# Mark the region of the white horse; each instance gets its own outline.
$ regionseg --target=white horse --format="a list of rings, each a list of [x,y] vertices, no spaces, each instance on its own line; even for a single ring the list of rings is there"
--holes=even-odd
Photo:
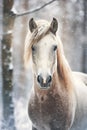
[[[32,130],[87,130],[87,74],[85,74],[78,72],[73,72],[70,67],[65,57],[61,41],[60,40],[56,33],[57,32],[58,24],[57,20],[54,17],[53,19],[51,23],[51,25],[49,22],[42,20],[35,22],[33,18],[29,21],[29,24],[30,32],[28,32],[25,43],[25,50],[24,55],[25,65],[28,65],[28,62],[31,56],[34,78],[34,84],[32,88],[28,109],[29,116],[32,122]]]

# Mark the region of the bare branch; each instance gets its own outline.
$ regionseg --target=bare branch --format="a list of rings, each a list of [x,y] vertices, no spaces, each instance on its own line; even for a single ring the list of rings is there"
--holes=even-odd
[[[13,11],[13,14],[17,17],[30,14],[34,13],[42,9],[48,5],[52,4],[54,2],[58,0],[52,0],[50,1],[47,3],[46,3],[40,7],[36,8],[37,9],[27,11],[23,13],[17,14],[16,12],[16,15]]]

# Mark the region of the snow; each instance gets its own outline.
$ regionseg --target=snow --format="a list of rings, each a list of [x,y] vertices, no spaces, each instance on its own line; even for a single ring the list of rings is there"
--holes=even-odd
[[[29,106],[25,105],[25,99],[23,98],[18,99],[20,100],[15,100],[15,109],[16,107],[15,111],[14,116],[15,114],[15,121],[16,129],[19,130],[31,130],[32,126],[31,128],[31,121],[29,120],[27,108]]]
[[[24,76],[24,72],[19,72],[21,71],[16,70],[14,74],[14,82],[13,80],[14,84],[13,98],[14,108],[14,115],[16,130],[31,130],[32,127],[31,122],[28,115],[28,105],[30,93],[32,86],[32,80],[33,82],[32,77],[32,72],[31,70],[27,70],[27,72],[25,71],[26,72]],[[20,77],[21,78],[23,78],[22,82],[21,80]]]

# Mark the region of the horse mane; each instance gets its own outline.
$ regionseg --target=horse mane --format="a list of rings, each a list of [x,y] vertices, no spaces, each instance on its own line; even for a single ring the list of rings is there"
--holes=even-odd
[[[35,44],[46,35],[50,33],[49,30],[50,25],[47,21],[41,20],[39,21],[37,21],[37,28],[31,33],[32,32],[28,32],[25,42],[24,58],[24,62],[26,67],[28,63],[28,62],[30,58],[31,52],[31,48],[33,44]],[[72,73],[71,75],[71,70],[69,65],[65,57],[62,43],[59,37],[57,36],[59,35],[56,35],[58,44],[57,55],[57,70],[58,74],[62,81],[63,78],[63,81],[67,84],[70,82],[72,77],[71,78]]]
[[[58,41],[59,45],[58,43],[57,57],[57,71],[59,76],[62,81],[64,81],[64,84],[66,84],[66,86],[70,86],[69,85],[74,83],[71,83],[73,78],[71,69],[68,63],[64,54],[63,45],[60,39],[58,37]]]

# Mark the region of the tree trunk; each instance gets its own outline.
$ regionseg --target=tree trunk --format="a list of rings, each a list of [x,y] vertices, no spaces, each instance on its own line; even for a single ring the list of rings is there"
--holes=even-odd
[[[16,18],[11,16],[12,14],[11,10],[13,5],[13,0],[3,0],[3,31],[2,46],[2,70],[3,86],[3,115],[4,119],[5,123],[4,121],[5,126],[2,127],[6,127],[5,128],[10,130],[10,129],[14,130],[15,129],[14,122],[14,109],[12,101],[12,87],[13,89],[12,82],[13,69],[12,60],[12,44],[11,46],[12,42],[12,31],[14,23],[14,19]]]

